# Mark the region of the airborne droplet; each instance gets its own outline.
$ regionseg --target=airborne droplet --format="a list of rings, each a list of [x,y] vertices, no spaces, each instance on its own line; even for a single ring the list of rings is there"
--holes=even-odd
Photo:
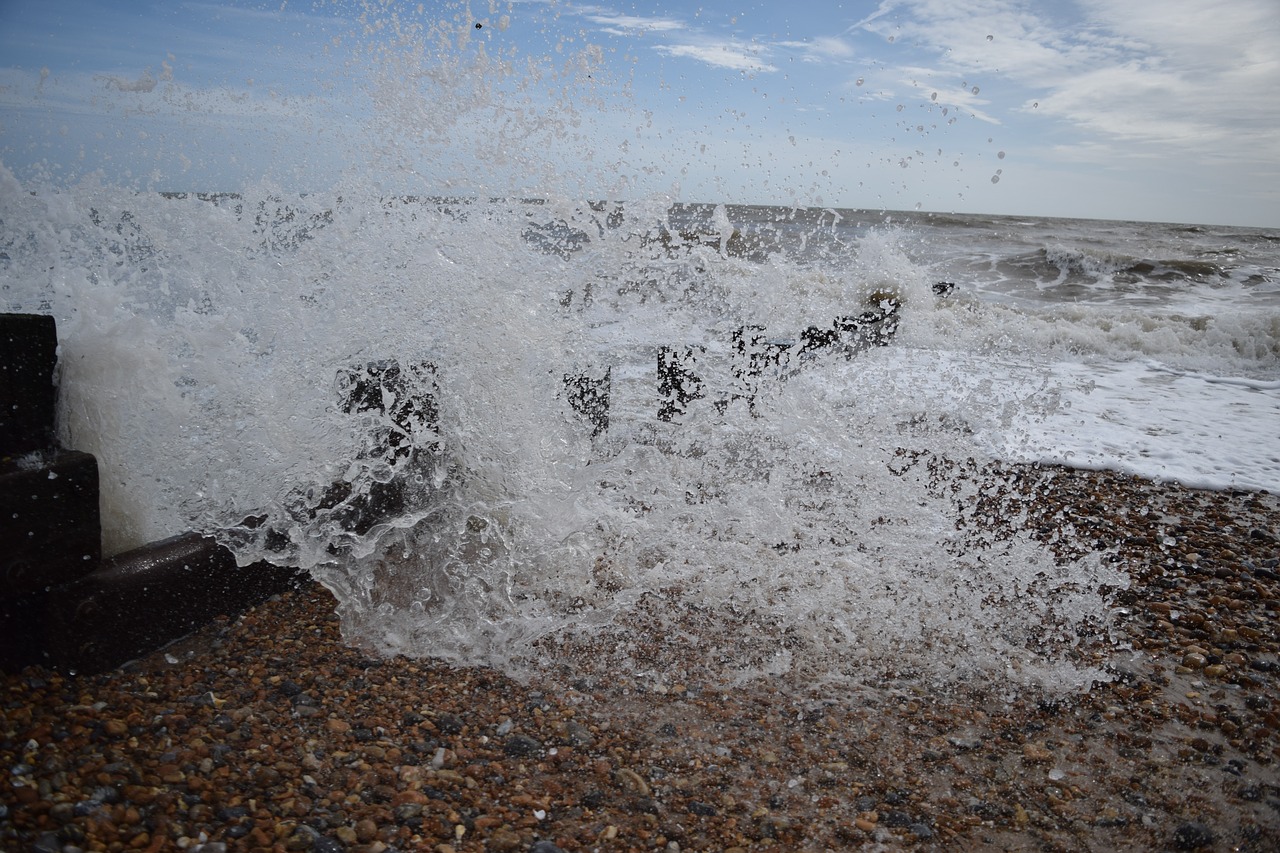
[[[1000,180],[1000,176],[997,174],[998,175],[993,175],[991,178],[991,183],[996,184],[998,184]]]

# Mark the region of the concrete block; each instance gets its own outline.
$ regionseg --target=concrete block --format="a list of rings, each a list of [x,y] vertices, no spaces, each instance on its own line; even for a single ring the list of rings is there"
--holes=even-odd
[[[232,553],[213,539],[191,533],[164,540],[109,559],[98,571],[49,595],[45,634],[48,663],[59,668],[81,672],[102,672],[155,650],[200,628],[215,616],[236,614],[290,587],[299,572],[263,563],[238,568]]]
[[[96,569],[101,559],[101,537],[97,463],[92,455],[78,451],[51,450],[12,458],[0,459],[0,600],[18,597],[76,579]]]
[[[54,426],[56,391],[54,383],[57,343],[56,324],[52,316],[23,314],[0,314],[0,457],[17,455],[50,447],[54,444]]]

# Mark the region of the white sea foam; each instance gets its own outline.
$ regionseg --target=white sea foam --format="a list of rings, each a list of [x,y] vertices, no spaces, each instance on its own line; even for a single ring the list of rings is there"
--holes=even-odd
[[[1100,556],[1057,557],[1018,526],[961,525],[969,501],[991,485],[982,461],[992,457],[1114,467],[1201,484],[1273,485],[1280,469],[1272,435],[1280,324],[1260,273],[1229,277],[1204,305],[1136,272],[1141,264],[1040,251],[1045,240],[1010,237],[1006,264],[989,236],[979,252],[952,222],[967,250],[950,256],[922,223],[850,211],[674,207],[666,196],[587,205],[573,189],[591,151],[566,164],[549,143],[577,121],[578,94],[590,89],[591,55],[555,74],[490,58],[459,40],[455,62],[439,44],[371,55],[377,150],[352,152],[417,176],[437,135],[466,134],[511,185],[472,183],[476,163],[434,164],[428,193],[467,188],[464,200],[393,197],[354,174],[339,188],[303,197],[271,184],[216,198],[168,198],[96,184],[23,186],[0,166],[0,293],[5,309],[53,313],[60,327],[62,441],[99,457],[108,552],[195,528],[221,537],[243,562],[264,559],[305,567],[337,594],[348,639],[375,650],[497,665],[515,673],[622,668],[644,678],[786,679],[808,686],[894,679],[1067,690],[1107,677],[1091,654],[1112,645],[1109,597],[1126,579]],[[512,87],[550,81],[566,101],[532,117],[520,147],[484,119]],[[862,313],[894,309],[901,328],[885,348],[851,337]],[[608,426],[581,412],[608,377]],[[536,191],[542,203],[482,201]],[[938,278],[959,279],[954,295],[934,296]],[[675,391],[658,364],[678,366]],[[506,130],[521,116],[495,109]]]
[[[755,261],[734,257],[713,239],[674,250],[644,238],[660,225],[627,212],[620,227],[587,206],[389,204],[353,195],[283,199],[271,189],[213,201],[162,198],[88,186],[55,193],[8,194],[4,214],[12,308],[51,310],[59,320],[62,362],[61,436],[101,460],[105,525],[116,549],[195,527],[224,537],[245,561],[264,558],[306,566],[337,593],[350,640],[390,653],[431,654],[528,673],[610,637],[610,661],[643,669],[650,645],[695,644],[667,669],[732,678],[802,676],[811,683],[899,675],[942,681],[977,678],[1012,684],[1085,685],[1102,672],[1069,660],[1078,642],[1069,626],[1107,624],[1105,594],[1123,579],[1093,557],[1064,567],[1022,532],[994,548],[970,548],[955,538],[956,499],[912,469],[894,467],[906,448],[961,460],[984,449],[952,416],[996,426],[1010,410],[1033,420],[1055,409],[1022,387],[994,405],[989,383],[933,400],[921,390],[959,372],[904,345],[873,349],[849,360],[833,351],[745,380],[734,374],[734,329],[759,327],[773,345],[795,347],[798,333],[888,298],[900,300],[906,330],[938,313],[925,270],[905,257],[896,231],[849,237],[840,260],[815,264],[783,254]],[[387,361],[433,366],[425,386],[439,407],[438,422],[409,427],[413,458],[370,451],[396,425],[386,414],[408,386],[384,385],[376,406],[363,412],[341,405],[344,371]],[[669,423],[658,418],[657,353],[662,346],[693,347],[703,394]],[[613,374],[609,429],[597,437],[566,401],[565,373]],[[409,483],[407,500],[361,526],[327,508],[336,482],[358,497],[389,481]],[[591,236],[586,249],[566,255],[545,251],[529,238],[529,224],[555,220]]]

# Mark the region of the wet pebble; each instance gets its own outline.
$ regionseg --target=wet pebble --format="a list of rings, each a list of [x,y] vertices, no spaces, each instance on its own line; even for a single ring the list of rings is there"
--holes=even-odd
[[[519,757],[527,757],[540,755],[543,751],[544,747],[540,741],[519,732],[506,737],[503,748],[507,755]]]
[[[909,679],[818,704],[754,683],[723,690],[680,674],[682,690],[638,692],[627,676],[588,678],[535,693],[491,671],[401,659],[371,663],[341,645],[331,597],[316,591],[251,612],[190,663],[71,680],[42,670],[9,677],[0,687],[0,849],[27,852],[40,843],[91,850],[170,849],[211,853],[254,848],[331,853],[457,849],[555,853],[556,849],[745,850],[855,849],[869,843],[972,849],[995,826],[1008,844],[1075,849],[1213,847],[1218,825],[1258,849],[1280,849],[1273,827],[1255,822],[1267,810],[1280,733],[1275,701],[1280,667],[1272,605],[1280,589],[1241,565],[1274,557],[1218,531],[1258,529],[1260,522],[1215,518],[1173,533],[1170,560],[1147,564],[1121,528],[1107,534],[1135,578],[1118,631],[1140,644],[1104,666],[1115,680],[1063,696],[964,697],[915,689]],[[1110,487],[1113,481],[1060,473],[1061,511],[1084,505],[1121,508],[1166,495]],[[1120,519],[1132,534],[1163,542],[1162,519],[1192,514],[1171,501]],[[1222,796],[1196,802],[1196,779],[1222,786]],[[1217,571],[1226,544],[1241,557],[1224,578]],[[1099,482],[1100,494],[1070,498],[1067,477],[1080,488]],[[1203,655],[1203,667],[1174,671],[1190,655]],[[1197,569],[1177,549],[1200,554]]]
[[[1174,847],[1179,850],[1197,850],[1212,846],[1216,841],[1214,833],[1205,824],[1198,822],[1188,822],[1176,827],[1173,838]]]

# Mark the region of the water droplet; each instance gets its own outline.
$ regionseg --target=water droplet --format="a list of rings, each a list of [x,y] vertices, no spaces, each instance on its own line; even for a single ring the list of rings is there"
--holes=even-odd
[[[999,183],[1000,179],[1000,175],[993,175],[991,178],[991,183],[995,184]]]
[[[1006,151],[1000,150],[997,154],[998,159],[1004,159],[1006,155]]]
[[[971,90],[971,94],[975,95],[979,94],[980,89],[978,86],[974,86]]]
[[[862,86],[864,82],[864,78],[860,77],[856,79],[855,84],[856,86],[860,87]]]
[[[904,109],[904,105],[899,103],[896,107],[896,111],[901,113]]]
[[[930,100],[932,101],[936,101],[938,97],[938,93],[937,92],[933,92],[930,96]]]
[[[986,35],[986,39],[988,42],[992,42],[994,37],[990,34]]]

